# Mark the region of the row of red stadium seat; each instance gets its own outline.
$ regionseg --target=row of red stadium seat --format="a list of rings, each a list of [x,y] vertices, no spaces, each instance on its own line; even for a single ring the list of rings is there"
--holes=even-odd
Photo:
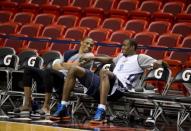
[[[191,24],[189,23],[179,23],[175,24],[171,32],[165,32],[165,31],[160,34],[160,30],[162,32],[162,28],[161,23],[163,23],[159,21],[157,26],[156,22],[151,23],[148,29],[149,30],[144,31],[143,29],[138,30],[138,24],[136,24],[135,20],[131,20],[127,22],[125,29],[121,29],[117,30],[113,29],[105,24],[102,25],[102,28],[97,28],[89,30],[88,25],[93,23],[87,23],[87,26],[74,27],[68,28],[66,30],[65,26],[61,25],[50,25],[45,27],[45,28],[40,24],[26,24],[22,26],[20,30],[18,30],[18,24],[10,22],[8,23],[0,24],[0,33],[7,34],[16,34],[14,33],[26,35],[30,37],[48,37],[53,39],[57,39],[62,37],[62,36],[71,38],[75,40],[79,40],[85,36],[83,35],[85,35],[96,30],[98,32],[102,32],[108,35],[100,35],[100,37],[94,39],[97,41],[103,41],[108,40],[108,39],[112,33],[113,32],[119,32],[127,36],[130,38],[134,37],[139,43],[145,45],[145,44],[150,45],[159,45],[154,43],[157,41],[158,37],[161,38],[165,36],[170,36],[175,39],[176,38],[177,43],[180,43],[180,40],[185,37],[190,35],[191,33]],[[167,45],[169,47],[181,47],[181,44],[171,43],[167,42],[163,45]],[[68,32],[72,32],[70,31],[76,32],[78,32],[73,35],[67,36]],[[123,42],[121,41],[116,41],[121,43]],[[166,27],[167,30],[170,27]],[[156,24],[155,26],[153,25]],[[115,27],[117,26],[112,26]]]
[[[103,46],[95,47],[94,52],[97,54],[101,53],[102,54],[104,53],[108,55],[115,56],[120,52],[120,48],[119,47],[124,39],[129,38],[133,38],[139,43],[142,45],[157,48],[166,48],[171,47],[182,48],[182,49],[186,48],[190,48],[191,36],[188,36],[184,38],[182,42],[181,41],[181,36],[177,34],[166,34],[160,35],[156,42],[155,42],[156,37],[155,33],[147,32],[142,32],[138,33],[133,37],[132,33],[127,31],[117,31],[113,32],[110,37],[110,32],[104,29],[94,29],[96,30],[91,30],[87,35],[97,41],[102,42],[106,44],[110,44],[115,45],[118,47]],[[1,47],[4,46],[8,46],[13,47],[18,51],[22,50],[24,48],[31,48],[36,49],[40,51],[49,50],[57,50],[63,53],[65,50],[78,48],[78,46],[74,44],[68,44],[50,43],[46,41],[29,41],[31,42],[20,40],[10,39],[6,39],[1,41]],[[48,34],[48,30],[43,32],[44,34],[40,37],[36,37],[39,38],[46,38],[51,39],[50,36],[52,37],[54,33],[55,36],[56,37],[52,39],[67,40],[79,40],[86,36],[86,30],[84,28],[74,27],[75,28],[70,28],[68,29],[63,37],[60,37],[58,31],[57,34],[58,36],[55,35],[56,33],[55,31],[51,31],[51,29],[50,29]],[[172,53],[164,54],[159,51],[154,51],[159,53],[151,53],[153,51],[145,50],[147,51],[141,50],[141,51],[146,53],[150,52],[153,56],[153,57],[160,58],[171,57]],[[188,56],[178,58],[183,61],[190,56],[188,52]],[[26,37],[28,35],[21,34],[18,34],[13,36],[23,37],[22,36]],[[28,32],[27,30],[24,31]]]
[[[191,7],[190,3],[187,7],[185,3],[181,1],[175,1],[168,2],[163,5],[161,1],[144,1],[138,6],[139,5],[139,1],[125,0],[97,0],[99,1],[86,0],[86,2],[82,2],[79,0],[74,0],[73,4],[69,4],[69,0],[57,1],[57,2],[61,4],[62,2],[62,5],[58,6],[54,1],[50,2],[47,0],[41,1],[34,0],[18,5],[14,2],[1,2],[0,4],[2,9],[8,10],[16,12],[21,11],[27,11],[37,13],[42,12],[58,14],[74,14],[79,16],[83,15],[83,14],[87,16],[91,15],[102,16],[100,17],[107,16],[111,16],[128,18],[141,18],[146,19],[165,20],[169,20],[173,21],[174,20],[176,15],[177,15],[177,21],[182,21],[183,17],[187,20],[184,21],[190,20]],[[16,11],[16,8],[20,8]]]
[[[84,27],[88,30],[98,28],[105,28],[111,31],[122,30],[130,30],[134,33],[137,33],[143,31],[155,32],[159,34],[160,35],[168,32],[181,34],[184,38],[185,37],[191,34],[191,23],[187,22],[183,22],[177,23],[173,25],[169,22],[165,21],[154,21],[149,24],[146,20],[135,19],[129,20],[126,23],[123,19],[119,18],[106,18],[102,23],[100,18],[91,16],[87,17],[83,17],[78,21],[78,17],[71,15],[64,15],[59,17],[56,22],[53,22],[55,17],[50,14],[41,14],[37,15],[35,19],[31,22],[31,17],[27,14],[29,13],[21,13],[14,17],[12,21],[11,19],[10,22],[1,23],[0,26],[0,33],[4,33],[3,32],[8,34],[18,32],[19,26],[29,22],[37,24],[42,24],[42,26],[55,25],[55,27],[58,25],[62,26],[66,29],[72,27]],[[2,19],[6,16],[2,16],[1,20],[5,20],[6,19]],[[1,19],[1,14],[0,17]],[[8,18],[7,21],[9,20]]]

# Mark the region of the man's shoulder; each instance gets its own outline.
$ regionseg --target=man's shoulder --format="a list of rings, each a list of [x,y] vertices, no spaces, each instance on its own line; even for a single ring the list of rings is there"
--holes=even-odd
[[[93,56],[95,55],[91,52],[89,52],[84,54],[87,56]]]
[[[138,54],[138,59],[142,59],[153,58],[151,56],[144,54]]]
[[[64,54],[64,60],[65,62],[68,61],[69,58],[74,55],[78,53],[78,50],[67,50],[69,51],[65,51]]]
[[[64,52],[64,55],[69,54],[78,53],[78,50],[68,50]]]

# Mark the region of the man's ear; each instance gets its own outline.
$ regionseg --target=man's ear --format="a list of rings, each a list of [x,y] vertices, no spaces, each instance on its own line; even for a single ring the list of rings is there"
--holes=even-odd
[[[131,45],[131,47],[134,51],[135,50],[135,46],[133,45]]]

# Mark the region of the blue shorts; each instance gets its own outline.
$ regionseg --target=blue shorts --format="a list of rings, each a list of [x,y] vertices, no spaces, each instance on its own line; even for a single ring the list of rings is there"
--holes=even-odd
[[[86,72],[84,77],[78,78],[78,79],[83,86],[85,86],[88,90],[86,94],[93,97],[98,100],[99,100],[100,96],[99,90],[100,82],[100,77],[96,74],[92,72],[91,71],[86,69]],[[111,101],[121,98],[123,95],[123,93],[117,90],[116,89],[115,93],[110,96],[108,96],[108,100],[112,100]],[[110,79],[110,88],[111,86],[110,91],[111,91],[113,86],[115,82],[115,77],[114,79]]]

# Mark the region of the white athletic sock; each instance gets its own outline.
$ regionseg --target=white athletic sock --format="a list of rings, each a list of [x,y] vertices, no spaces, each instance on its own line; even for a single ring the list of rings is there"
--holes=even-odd
[[[67,106],[68,106],[69,102],[65,101],[61,101],[61,104]]]
[[[98,108],[102,108],[102,109],[106,110],[106,106],[102,104],[100,104],[99,103]]]

